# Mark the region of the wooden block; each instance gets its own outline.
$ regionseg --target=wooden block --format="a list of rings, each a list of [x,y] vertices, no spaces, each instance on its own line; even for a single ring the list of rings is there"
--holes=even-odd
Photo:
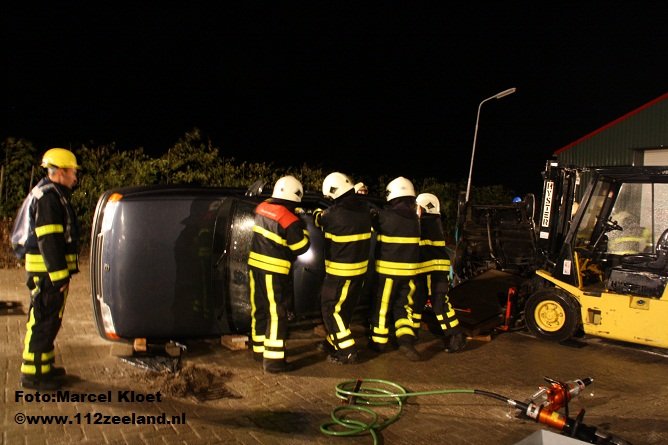
[[[467,336],[468,340],[472,340],[479,341],[489,342],[492,340],[492,336],[490,334],[486,335],[485,335],[477,334],[479,335]]]
[[[135,338],[133,343],[133,347],[134,351],[141,352],[145,352],[147,351],[147,347],[146,338]]]
[[[248,348],[248,336],[244,335],[226,335],[221,337],[221,344],[227,348],[231,350],[242,350]]]

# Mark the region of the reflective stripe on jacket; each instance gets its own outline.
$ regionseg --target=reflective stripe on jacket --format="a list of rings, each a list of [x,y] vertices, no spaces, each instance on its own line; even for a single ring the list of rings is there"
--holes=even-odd
[[[253,228],[253,234],[248,262],[249,266],[275,273],[287,275],[296,256],[306,252],[310,246],[308,232],[304,223],[287,207],[276,200],[271,198],[257,205],[255,212],[255,224]]]

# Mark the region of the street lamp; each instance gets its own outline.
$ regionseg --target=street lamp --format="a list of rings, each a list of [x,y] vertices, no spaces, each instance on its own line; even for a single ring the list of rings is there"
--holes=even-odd
[[[467,202],[469,201],[469,197],[471,185],[471,181],[473,165],[475,153],[476,144],[478,128],[480,113],[482,105],[486,102],[493,99],[499,99],[514,93],[516,92],[516,88],[510,88],[485,99],[480,102],[477,113],[474,135],[470,167],[467,186],[465,200]]]

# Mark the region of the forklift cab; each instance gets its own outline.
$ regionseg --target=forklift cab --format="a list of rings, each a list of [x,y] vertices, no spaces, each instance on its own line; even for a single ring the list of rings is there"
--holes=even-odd
[[[584,193],[576,211],[571,220],[559,255],[554,260],[554,277],[582,289],[592,287],[603,287],[607,284],[613,269],[633,265],[636,269],[657,259],[656,249],[661,236],[668,227],[668,174],[663,167],[617,168],[597,169],[590,172],[592,179],[588,188]]]

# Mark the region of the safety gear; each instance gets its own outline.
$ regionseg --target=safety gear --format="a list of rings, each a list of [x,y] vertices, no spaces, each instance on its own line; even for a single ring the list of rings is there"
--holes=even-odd
[[[425,209],[427,213],[434,214],[440,214],[440,203],[437,197],[430,193],[423,193],[418,195],[416,199],[416,203],[421,207]]]
[[[403,353],[409,361],[421,361],[422,357],[413,344],[407,343],[399,345],[399,351]]]
[[[517,196],[513,198],[512,202],[514,203],[518,203],[522,202],[522,198],[518,196]]]
[[[366,185],[362,182],[359,182],[354,185],[355,192],[358,194],[368,194],[368,189]]]
[[[332,199],[336,199],[354,188],[350,178],[343,174],[338,172],[331,173],[324,179],[322,187],[322,192],[324,196]]]
[[[62,148],[51,148],[44,153],[42,160],[41,166],[46,168],[50,167],[65,168],[72,168],[77,169],[81,167],[77,163],[75,155],[69,150]]]
[[[407,196],[416,197],[415,191],[413,185],[411,181],[404,177],[397,177],[389,183],[386,187],[386,200],[390,201],[395,198]]]
[[[277,360],[263,358],[263,368],[265,372],[270,373],[276,373],[289,372],[295,369],[293,363],[289,363],[283,359]]]
[[[354,364],[358,363],[359,359],[357,351],[353,348],[348,348],[350,349],[341,350],[331,353],[327,358],[327,362],[338,365]]]
[[[466,335],[460,331],[448,336],[444,337],[444,350],[449,353],[459,352],[459,351],[463,350],[467,342]]]
[[[273,190],[272,197],[282,199],[300,203],[303,195],[303,188],[301,182],[292,176],[288,175],[280,178],[276,182]]]
[[[22,387],[39,391],[56,391],[62,388],[62,382],[58,379],[51,376],[41,376],[39,377],[30,375],[22,374],[21,377],[21,385]]]

